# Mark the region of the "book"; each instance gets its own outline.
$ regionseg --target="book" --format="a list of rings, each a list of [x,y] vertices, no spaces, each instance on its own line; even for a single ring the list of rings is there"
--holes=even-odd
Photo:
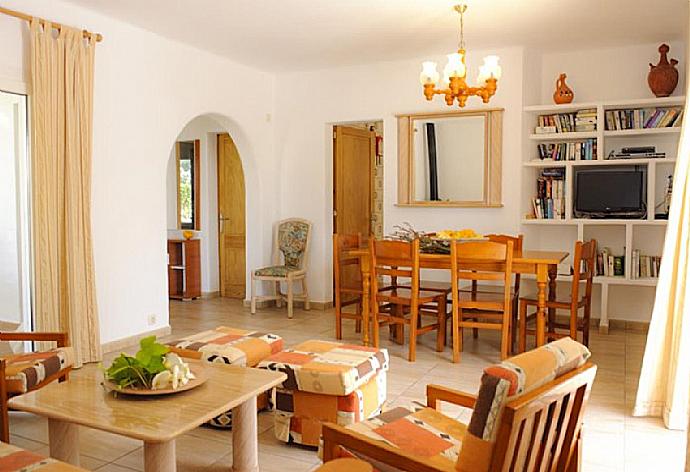
[[[565,187],[564,183],[565,173],[565,168],[546,168],[541,171],[536,183],[536,196],[532,201],[533,212],[536,219],[565,219]]]
[[[646,108],[637,108],[614,110],[606,110],[604,117],[605,125],[607,130],[623,130],[672,127],[678,121],[683,111],[681,107],[676,106],[674,107]]]

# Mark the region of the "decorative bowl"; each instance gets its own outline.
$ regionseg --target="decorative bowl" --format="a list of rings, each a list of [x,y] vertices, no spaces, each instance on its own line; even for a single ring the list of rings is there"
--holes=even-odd
[[[195,234],[195,232],[191,230],[183,230],[182,233],[183,237],[187,240],[189,240],[193,238]]]
[[[104,386],[109,390],[121,394],[141,396],[150,396],[167,395],[187,391],[195,388],[201,385],[207,381],[208,375],[202,366],[197,365],[190,369],[196,378],[190,380],[186,385],[181,385],[176,389],[169,388],[161,389],[124,388],[120,388],[113,382],[109,380],[104,380]]]

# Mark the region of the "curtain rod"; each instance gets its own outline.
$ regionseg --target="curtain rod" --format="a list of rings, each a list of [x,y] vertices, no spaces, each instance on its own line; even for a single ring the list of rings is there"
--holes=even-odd
[[[34,19],[34,17],[25,13],[20,12],[12,10],[2,7],[0,7],[0,13],[17,18],[30,22]],[[86,30],[82,30],[83,38],[89,38],[93,37],[97,42],[101,42],[103,38],[100,33],[92,33]],[[63,25],[59,23],[49,22],[53,25],[51,26],[59,31],[60,31]],[[47,21],[40,18],[36,18],[40,21],[46,23]]]

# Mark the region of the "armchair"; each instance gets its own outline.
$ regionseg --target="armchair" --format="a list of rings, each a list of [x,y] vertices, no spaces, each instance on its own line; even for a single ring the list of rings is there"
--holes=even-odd
[[[16,341],[55,342],[57,347],[46,351],[12,354],[0,356],[0,441],[9,443],[9,409],[8,402],[11,397],[39,389],[51,382],[57,380],[61,382],[67,380],[73,364],[73,352],[66,333],[34,333],[4,332],[0,334],[0,341]]]

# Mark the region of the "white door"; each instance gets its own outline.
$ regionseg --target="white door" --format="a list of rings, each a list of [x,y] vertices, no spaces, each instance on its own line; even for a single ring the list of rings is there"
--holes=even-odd
[[[30,242],[29,231],[29,187],[28,180],[29,172],[27,154],[27,99],[25,95],[14,94],[0,91],[0,262],[0,326],[0,330],[31,330]]]

